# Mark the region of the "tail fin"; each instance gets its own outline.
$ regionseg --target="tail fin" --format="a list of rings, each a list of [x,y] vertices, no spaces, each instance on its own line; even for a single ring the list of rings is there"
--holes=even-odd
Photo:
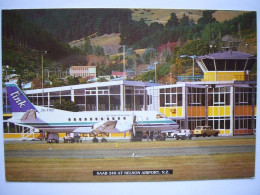
[[[26,112],[26,111],[31,109],[36,110],[36,109],[34,106],[16,84],[6,84],[7,91],[9,102],[10,103],[12,112]]]

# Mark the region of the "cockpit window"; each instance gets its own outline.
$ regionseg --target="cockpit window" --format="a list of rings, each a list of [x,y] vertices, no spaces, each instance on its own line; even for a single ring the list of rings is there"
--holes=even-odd
[[[157,119],[162,118],[167,118],[165,115],[161,114],[157,114],[156,117]]]

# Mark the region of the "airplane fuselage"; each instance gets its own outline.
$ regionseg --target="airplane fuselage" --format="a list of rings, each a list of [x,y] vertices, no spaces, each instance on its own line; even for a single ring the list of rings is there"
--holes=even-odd
[[[37,129],[46,131],[55,132],[72,132],[78,128],[83,127],[90,131],[96,124],[108,121],[117,121],[116,129],[121,129],[117,132],[131,131],[133,123],[135,124],[135,131],[159,131],[172,130],[178,128],[178,124],[174,121],[166,117],[162,116],[159,112],[153,111],[92,111],[74,112],[66,111],[38,106],[35,106],[38,111],[36,114],[38,118],[29,120],[20,120],[24,113],[17,113],[13,116],[16,118],[18,124],[26,126],[30,126]]]

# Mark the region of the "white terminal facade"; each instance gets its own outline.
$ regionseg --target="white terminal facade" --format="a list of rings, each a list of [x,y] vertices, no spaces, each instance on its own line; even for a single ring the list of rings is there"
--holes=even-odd
[[[87,84],[50,88],[31,90],[25,91],[29,99],[36,105],[43,105],[47,107],[53,107],[55,102],[60,103],[67,100],[72,101],[79,105],[82,111],[109,111],[154,110],[159,111],[165,115],[172,118],[184,129],[193,129],[201,125],[208,125],[220,131],[220,135],[230,136],[235,135],[243,135],[252,134],[256,127],[256,82],[249,79],[249,72],[256,63],[256,58],[252,55],[236,52],[230,52],[228,51],[197,57],[196,61],[199,65],[204,73],[204,77],[198,80],[198,76],[192,77],[179,77],[180,82],[170,85],[165,85],[136,81],[130,81],[124,80]],[[196,81],[192,80],[196,77]]]

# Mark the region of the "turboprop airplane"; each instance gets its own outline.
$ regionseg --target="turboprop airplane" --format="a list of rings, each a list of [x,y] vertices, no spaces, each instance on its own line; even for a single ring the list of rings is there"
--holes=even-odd
[[[176,122],[168,118],[159,112],[155,111],[91,111],[73,112],[39,106],[33,105],[16,84],[6,84],[8,97],[12,112],[12,117],[6,121],[21,126],[42,130],[53,134],[57,134],[62,132],[67,133],[92,133],[96,134],[101,133],[115,133],[132,131],[134,136],[137,131],[164,131],[177,129],[179,126]]]

